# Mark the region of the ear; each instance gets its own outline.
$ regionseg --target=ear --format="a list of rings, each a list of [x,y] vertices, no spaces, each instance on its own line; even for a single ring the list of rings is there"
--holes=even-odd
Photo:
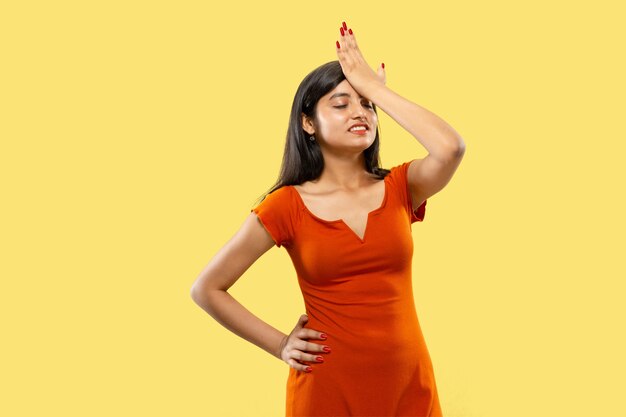
[[[301,114],[302,118],[302,126],[305,131],[309,134],[311,135],[315,133],[315,128],[313,124],[309,118],[303,113]]]

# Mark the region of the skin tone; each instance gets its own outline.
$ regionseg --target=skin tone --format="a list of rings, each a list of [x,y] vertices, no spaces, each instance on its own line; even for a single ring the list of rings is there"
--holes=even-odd
[[[358,236],[363,236],[368,213],[381,205],[384,194],[384,181],[375,179],[366,171],[363,151],[374,143],[378,121],[378,117],[365,93],[361,95],[360,91],[369,91],[362,86],[384,85],[386,80],[384,68],[379,67],[377,75],[371,70],[361,55],[353,36],[344,36],[347,27],[344,21],[341,30],[343,50],[336,51],[346,79],[318,101],[316,111],[316,122],[302,114],[302,127],[310,135],[314,135],[321,149],[324,159],[324,169],[317,181],[308,181],[296,187],[307,207],[320,218],[331,220],[341,218]],[[321,336],[323,332],[316,329],[306,328],[307,315],[302,315],[293,331],[282,340],[278,349],[280,358],[295,369],[306,372],[312,372],[312,367],[301,362],[306,361],[312,364],[318,364],[317,357],[323,362],[324,344],[306,341],[311,339],[324,340]],[[350,127],[356,123],[366,123],[369,129],[365,135],[357,135],[349,131]],[[331,99],[337,93],[345,94]]]
[[[325,166],[321,176],[316,182],[320,189],[353,190],[371,183],[369,174],[364,168],[364,151],[372,145],[375,139],[378,117],[374,111],[370,100],[361,96],[350,84],[346,79],[334,89],[321,98],[317,104],[316,115],[318,120],[314,122],[302,114],[302,122],[303,128],[309,135],[313,135],[320,146],[324,159]],[[350,127],[356,123],[366,123],[369,128],[365,135],[358,135],[349,131]],[[337,93],[346,94],[337,96]]]
[[[318,217],[327,220],[341,219],[360,237],[364,236],[368,213],[381,205],[385,190],[383,181],[366,171],[364,167],[364,151],[374,143],[378,118],[369,99],[361,95],[345,80],[318,101],[316,111],[316,122],[303,115],[303,129],[315,137],[321,149],[325,163],[324,169],[320,177],[313,181],[308,181],[295,187],[298,191],[308,209]],[[363,136],[348,131],[355,123],[364,123],[368,125],[368,130]]]
[[[316,123],[302,114],[302,126],[310,135],[314,135],[321,148],[325,164],[323,172],[316,182],[320,189],[349,190],[356,190],[371,183],[371,176],[364,168],[364,150],[371,146],[375,138],[378,117],[372,107],[372,101],[367,98],[368,92],[386,84],[386,74],[382,64],[376,73],[370,68],[361,53],[351,29],[343,21],[340,29],[341,41],[336,43],[341,46],[336,49],[337,56],[346,79],[318,101],[316,111]],[[347,130],[356,122],[365,122],[370,127],[366,135],[361,136],[351,133]],[[347,95],[334,97],[337,93]]]

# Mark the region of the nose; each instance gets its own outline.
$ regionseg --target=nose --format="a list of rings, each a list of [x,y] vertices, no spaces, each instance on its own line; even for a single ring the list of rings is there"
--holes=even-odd
[[[356,105],[353,114],[354,116],[360,118],[365,119],[366,113],[363,105]]]

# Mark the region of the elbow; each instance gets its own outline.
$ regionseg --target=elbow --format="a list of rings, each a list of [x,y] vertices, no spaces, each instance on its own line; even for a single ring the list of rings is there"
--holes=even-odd
[[[465,143],[461,137],[458,137],[457,141],[456,141],[452,147],[452,153],[456,158],[460,158],[464,156],[466,146]]]
[[[195,303],[200,306],[202,306],[206,305],[207,298],[205,292],[193,285],[190,291],[190,296]]]
[[[460,138],[458,141],[447,146],[443,159],[446,161],[452,161],[460,159],[464,156],[465,150],[465,143]]]
[[[190,291],[190,296],[193,301],[197,304],[198,303],[198,299],[197,290],[192,286],[192,287]]]
[[[455,164],[459,162],[463,158],[465,151],[465,145],[462,141],[454,144],[449,144],[445,146],[445,150],[433,155],[437,160],[444,164]]]
[[[441,147],[436,154],[437,159],[444,163],[451,163],[460,159],[464,156],[465,150],[465,143],[461,137],[456,136],[454,139],[450,138],[446,140],[442,141]]]
[[[204,288],[198,287],[197,285],[193,285],[190,291],[190,295],[193,301],[204,310],[208,312],[212,311],[211,307],[212,303],[212,297],[215,293],[215,291]]]

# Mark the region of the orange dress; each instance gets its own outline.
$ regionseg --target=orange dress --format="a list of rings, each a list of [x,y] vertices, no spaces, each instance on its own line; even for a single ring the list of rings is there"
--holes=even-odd
[[[303,361],[314,369],[309,373],[290,367],[286,384],[286,416],[442,416],[431,359],[419,323],[413,298],[412,277],[413,243],[411,229],[412,223],[424,220],[426,201],[413,211],[407,180],[408,161],[392,168],[385,178],[385,194],[381,206],[368,214],[366,230],[362,239],[341,220],[324,220],[310,212],[294,186],[283,186],[270,194],[253,210],[277,245],[286,249],[294,265],[309,320],[304,326],[327,333],[327,340],[309,339],[313,343],[327,344],[333,351],[319,354],[325,358],[323,363]]]

